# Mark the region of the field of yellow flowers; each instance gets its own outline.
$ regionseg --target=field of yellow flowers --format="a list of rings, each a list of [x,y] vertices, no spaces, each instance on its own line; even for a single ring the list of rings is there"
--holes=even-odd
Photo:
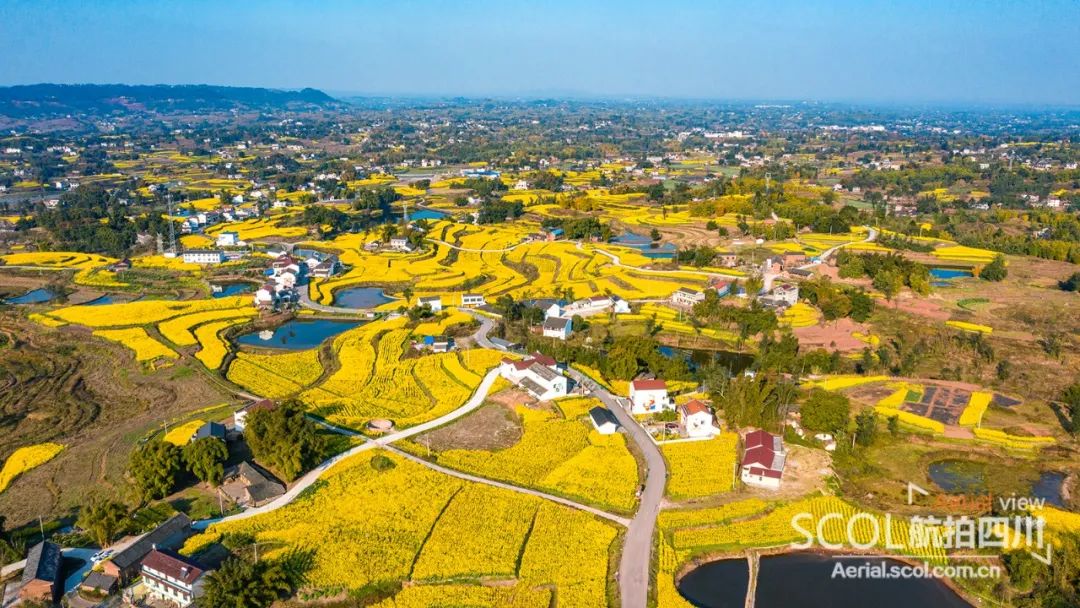
[[[379,453],[363,452],[343,462],[313,489],[284,508],[247,519],[215,524],[207,531],[188,540],[182,551],[192,555],[229,532],[252,533],[271,558],[295,549],[312,550],[312,570],[307,574],[310,588],[333,591],[352,590],[416,580],[427,583],[454,582],[490,574],[502,580],[517,580],[517,585],[496,591],[471,585],[412,585],[384,606],[483,605],[469,603],[475,598],[497,597],[517,601],[516,606],[538,606],[546,596],[540,589],[553,589],[561,606],[606,607],[609,548],[617,535],[615,527],[588,514],[539,499],[450,478],[407,459],[384,453],[397,466],[379,471],[370,462]]]
[[[239,351],[229,366],[227,373],[228,379],[251,393],[273,399],[282,399],[297,394],[308,387],[320,377],[323,371],[317,349],[275,354],[258,354]]]
[[[171,349],[147,334],[146,330],[140,327],[118,329],[101,329],[93,331],[93,335],[121,344],[134,352],[136,360],[142,362],[153,361],[159,359],[175,359],[178,355]]]
[[[626,512],[633,508],[638,480],[637,465],[622,435],[599,435],[583,418],[563,418],[549,412],[519,406],[517,413],[523,421],[524,433],[519,442],[511,447],[495,451],[454,449],[437,453],[437,462],[441,465],[486,477],[563,495],[586,503]]]
[[[661,444],[661,450],[669,466],[669,476],[667,486],[667,493],[670,498],[678,500],[699,498],[730,491],[734,488],[734,471],[737,460],[738,433],[724,432],[710,440],[670,442]]]
[[[413,425],[435,418],[460,406],[479,385],[483,374],[501,359],[501,353],[479,349],[404,358],[411,336],[410,330],[404,327],[405,318],[373,322],[343,333],[336,338],[332,349],[339,363],[337,370],[319,384],[303,392],[300,398],[319,414],[338,424],[357,427],[374,418],[389,418],[400,427]]]
[[[416,296],[442,296],[444,305],[457,305],[465,283],[471,282],[470,290],[494,298],[504,294],[519,298],[553,293],[556,288],[573,290],[576,298],[607,292],[629,299],[665,298],[680,285],[702,287],[706,278],[699,274],[673,272],[641,274],[634,269],[616,266],[609,257],[598,252],[596,246],[586,246],[581,249],[571,242],[522,242],[529,233],[538,230],[538,226],[528,224],[482,227],[436,222],[429,233],[434,238],[463,248],[459,251],[435,242],[430,249],[408,254],[393,252],[370,253],[363,250],[364,238],[360,235],[344,235],[321,246],[336,250],[350,271],[312,286],[312,297],[325,304],[332,303],[334,290],[366,284],[412,284]],[[624,265],[644,266],[654,262],[633,249],[615,248]],[[386,309],[397,308],[399,302],[383,305]]]
[[[14,451],[4,462],[0,472],[0,492],[4,491],[16,478],[34,468],[47,462],[56,456],[64,449],[63,445],[52,443],[44,443],[19,448]]]

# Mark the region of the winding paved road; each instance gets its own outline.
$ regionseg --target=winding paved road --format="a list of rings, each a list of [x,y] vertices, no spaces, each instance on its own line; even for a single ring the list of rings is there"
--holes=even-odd
[[[261,514],[271,512],[288,504],[341,461],[361,452],[388,445],[392,443],[441,426],[459,418],[480,406],[484,401],[488,392],[498,376],[498,370],[494,369],[487,373],[477,389],[466,403],[459,408],[445,415],[422,424],[363,443],[328,459],[304,475],[284,494],[264,505],[246,510],[240,513],[219,519],[198,521],[193,525],[198,529],[204,529],[213,523],[246,519]],[[327,423],[320,422],[324,427],[340,432],[344,430]],[[355,435],[354,431],[346,434]]]
[[[592,394],[601,400],[615,416],[642,453],[646,464],[645,486],[640,498],[639,508],[630,523],[624,542],[618,576],[622,608],[646,608],[649,595],[650,569],[652,557],[653,537],[667,478],[667,466],[658,446],[623,406],[620,400],[594,381],[576,370],[571,369],[567,372],[576,382],[592,388]]]

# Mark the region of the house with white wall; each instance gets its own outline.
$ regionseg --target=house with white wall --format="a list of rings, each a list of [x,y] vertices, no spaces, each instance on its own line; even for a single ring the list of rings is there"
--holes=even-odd
[[[688,438],[702,438],[711,437],[719,433],[720,429],[715,426],[713,413],[709,407],[701,401],[695,399],[677,407],[679,422]]]
[[[669,410],[673,408],[673,404],[668,394],[666,383],[662,380],[635,380],[630,383],[629,396],[631,403],[631,413],[637,415],[642,414],[657,413],[664,410]]]
[[[786,460],[786,454],[781,437],[774,435],[762,430],[757,430],[746,434],[743,439],[744,445],[743,456],[741,462],[741,480],[748,485],[770,489],[779,489]]]

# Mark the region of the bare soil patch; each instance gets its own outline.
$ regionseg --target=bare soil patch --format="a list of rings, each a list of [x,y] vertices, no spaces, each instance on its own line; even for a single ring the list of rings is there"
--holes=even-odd
[[[867,342],[855,338],[852,334],[857,332],[867,336],[870,332],[867,325],[853,321],[849,318],[842,318],[822,325],[794,328],[793,333],[798,339],[801,346],[813,348],[823,348],[845,352],[859,351],[868,346]]]
[[[523,433],[522,425],[512,408],[500,403],[489,402],[474,412],[449,425],[422,435],[416,442],[435,451],[454,449],[481,450],[495,450],[508,448],[520,441]]]

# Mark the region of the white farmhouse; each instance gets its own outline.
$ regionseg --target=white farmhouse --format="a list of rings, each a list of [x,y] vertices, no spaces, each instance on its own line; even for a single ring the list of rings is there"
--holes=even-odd
[[[560,372],[554,359],[538,354],[534,355],[521,361],[516,361],[509,359],[504,359],[500,367],[500,375],[515,383],[535,398],[542,401],[567,396],[568,386],[567,378]]]
[[[602,435],[609,435],[618,432],[619,425],[617,420],[612,412],[604,407],[597,406],[590,409],[589,413],[590,419],[595,429]]]
[[[636,380],[630,383],[629,395],[632,414],[643,414],[659,412],[668,409],[672,409],[673,405],[668,395],[666,384],[663,380]]]
[[[748,433],[744,438],[744,451],[741,463],[741,480],[748,485],[772,489],[779,489],[786,459],[786,455],[781,438],[762,430],[758,430]]]
[[[677,411],[680,423],[685,430],[686,435],[691,438],[700,438],[711,437],[721,432],[714,424],[714,417],[709,407],[699,400],[694,399],[678,407]]]
[[[413,252],[413,247],[405,237],[394,237],[390,239],[390,247],[396,251],[405,252]]]
[[[184,263],[199,264],[219,264],[225,261],[225,256],[222,251],[208,250],[188,250],[183,252],[182,256]]]
[[[704,292],[683,287],[680,287],[670,295],[670,300],[673,305],[681,307],[691,307],[696,303],[704,301],[705,296]]]
[[[487,302],[482,294],[462,294],[462,306],[469,307],[475,307],[482,306]]]
[[[542,323],[542,328],[543,336],[561,340],[565,340],[569,338],[572,332],[572,321],[570,318],[558,317],[549,317]]]
[[[239,233],[235,231],[222,231],[217,236],[216,245],[220,247],[233,247],[238,246],[242,243],[239,238]]]
[[[440,296],[429,296],[427,297],[420,297],[418,300],[418,305],[421,306],[428,305],[433,313],[437,313],[443,310],[442,300]]]

